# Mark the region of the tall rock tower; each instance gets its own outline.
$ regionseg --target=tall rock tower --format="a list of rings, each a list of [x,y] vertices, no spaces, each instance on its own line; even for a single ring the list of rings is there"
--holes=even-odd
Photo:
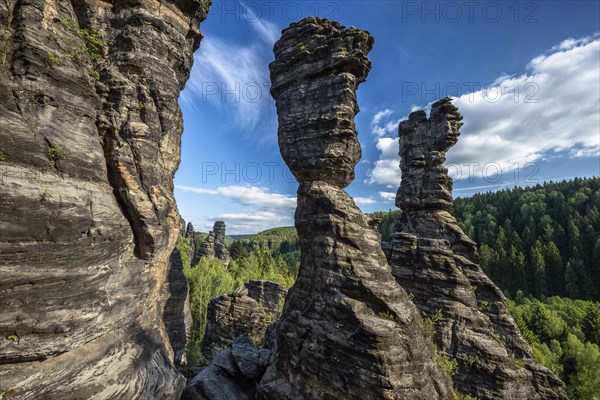
[[[431,320],[435,329],[435,341],[439,349],[458,361],[458,372],[453,378],[456,388],[482,399],[567,399],[561,381],[549,370],[533,360],[531,350],[511,317],[503,294],[480,268],[476,245],[461,229],[447,210],[453,205],[452,181],[444,164],[447,151],[458,141],[462,117],[448,97],[433,104],[429,119],[424,111],[415,111],[399,125],[399,144],[401,161],[402,179],[395,203],[403,211],[391,239],[390,263],[397,282],[411,294],[417,307]]]
[[[268,399],[431,399],[446,398],[449,392],[448,377],[439,368],[430,338],[425,336],[423,322],[418,311],[395,281],[379,244],[379,235],[373,230],[350,196],[343,189],[354,180],[354,168],[362,155],[353,119],[357,112],[356,89],[365,80],[371,66],[367,56],[373,45],[373,38],[366,32],[353,27],[347,28],[328,20],[310,17],[288,27],[274,47],[275,60],[270,66],[272,86],[271,92],[277,103],[279,126],[278,135],[281,154],[299,183],[295,222],[301,244],[301,265],[297,281],[288,294],[278,330],[274,360],[261,381],[260,394]]]

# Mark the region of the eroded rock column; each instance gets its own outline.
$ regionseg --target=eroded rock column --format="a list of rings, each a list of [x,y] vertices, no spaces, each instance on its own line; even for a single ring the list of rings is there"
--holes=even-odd
[[[199,24],[208,13],[210,0],[150,0],[104,1],[78,0],[26,1],[9,0],[0,2],[0,180],[0,372],[0,393],[9,392],[14,399],[177,399],[186,380],[174,368],[175,355],[163,323],[184,301],[172,298],[173,281],[168,265],[179,234],[181,222],[173,194],[173,177],[180,161],[180,139],[183,126],[178,98],[192,67],[193,54],[200,42]]]
[[[273,361],[261,382],[260,395],[269,399],[436,399],[448,396],[448,377],[439,369],[430,338],[426,337],[419,313],[406,294],[396,283],[379,245],[379,235],[373,230],[350,196],[343,189],[354,179],[354,167],[362,155],[353,119],[358,110],[355,91],[371,69],[367,56],[373,45],[373,39],[367,32],[354,28],[346,28],[333,21],[310,17],[288,27],[274,47],[275,61],[270,65],[272,85],[271,92],[277,103],[279,126],[278,136],[282,156],[300,184],[295,219],[301,245],[301,265],[297,282],[289,291],[277,334],[277,343]]]
[[[469,393],[481,399],[566,399],[560,381],[550,371],[533,360],[531,350],[511,317],[504,297],[499,289],[481,270],[475,243],[461,230],[456,221],[447,211],[453,204],[452,181],[444,164],[446,153],[458,140],[462,117],[448,97],[433,104],[429,119],[424,111],[415,111],[399,125],[399,139],[402,175],[402,181],[396,197],[396,205],[403,210],[391,239],[390,262],[396,281],[411,294],[416,305],[434,326],[436,343],[439,349],[458,361],[458,372],[453,378],[455,387],[462,392]]]

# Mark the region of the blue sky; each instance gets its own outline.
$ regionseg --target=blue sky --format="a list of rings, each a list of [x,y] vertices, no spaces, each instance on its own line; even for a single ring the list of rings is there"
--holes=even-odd
[[[332,18],[347,26],[353,25],[372,33],[376,44],[369,56],[374,68],[358,90],[359,113],[355,119],[364,156],[356,169],[356,179],[347,189],[364,212],[394,209],[393,199],[401,178],[398,166],[397,124],[402,118],[444,96],[454,97],[465,122],[459,142],[448,154],[447,164],[455,180],[454,196],[467,196],[477,192],[580,176],[600,176],[600,3],[593,1],[536,1],[530,2],[478,1],[466,2],[376,1],[215,1],[201,29],[205,37],[196,55],[191,77],[180,99],[184,117],[181,164],[175,178],[175,194],[181,215],[201,232],[209,230],[214,220],[225,220],[230,234],[254,233],[270,227],[292,225],[297,185],[279,155],[275,104],[269,94],[269,62],[273,60],[272,47],[284,27],[308,15]]]

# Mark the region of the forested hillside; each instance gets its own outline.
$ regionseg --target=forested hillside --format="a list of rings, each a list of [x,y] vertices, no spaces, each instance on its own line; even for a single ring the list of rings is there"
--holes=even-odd
[[[459,221],[461,227],[480,247],[481,263],[487,274],[504,290],[514,296],[519,289],[536,297],[557,295],[573,298],[599,300],[600,290],[600,178],[549,183],[526,189],[520,188],[476,195],[468,198],[457,199],[452,213]]]
[[[576,180],[545,184],[527,188],[517,188],[479,194],[466,198],[458,198],[450,211],[457,219],[461,227],[479,246],[482,268],[503,291],[512,297],[520,290],[526,295],[537,297],[558,295],[575,299],[600,300],[600,178]],[[380,230],[384,239],[389,238],[400,211],[375,212],[371,216],[382,220]]]
[[[594,400],[600,398],[600,306],[594,302],[555,297],[551,297],[542,301],[525,298],[519,294],[514,301],[509,300],[509,308],[521,331],[531,346],[536,359],[549,368],[566,383],[567,390],[573,399]]]

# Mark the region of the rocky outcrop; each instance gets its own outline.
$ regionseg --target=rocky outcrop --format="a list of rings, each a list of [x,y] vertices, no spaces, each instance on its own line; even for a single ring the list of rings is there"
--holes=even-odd
[[[169,294],[164,288],[169,272],[169,259],[180,231],[180,220],[173,194],[173,177],[180,160],[181,113],[178,104],[178,96],[187,79],[201,36],[197,26],[206,16],[210,1],[154,0],[103,1],[79,0],[9,0],[0,2],[0,137],[2,194],[0,198],[0,386],[20,399],[97,398],[124,399],[162,399],[177,398],[185,381],[173,366],[174,355],[162,320]]]
[[[301,265],[297,281],[288,294],[277,332],[274,359],[261,381],[259,393],[265,399],[429,399],[446,398],[449,393],[447,376],[439,368],[430,338],[426,337],[422,320],[416,308],[395,281],[379,244],[379,236],[343,188],[353,181],[355,167],[361,153],[354,122],[358,108],[355,94],[359,84],[364,81],[371,67],[366,55],[372,49],[373,39],[367,32],[354,28],[345,28],[336,22],[310,17],[288,27],[274,47],[275,60],[270,66],[272,86],[271,92],[276,101],[279,123],[278,137],[282,156],[300,184],[295,219],[301,245]]]
[[[216,221],[213,226],[213,230],[208,233],[208,235],[204,241],[198,245],[197,260],[203,257],[215,257],[222,261],[225,268],[227,268],[230,262],[230,256],[225,243],[226,229],[226,224],[222,221]]]
[[[197,253],[198,251],[197,246],[196,235],[193,224],[189,222],[186,227],[185,234],[184,232],[184,237],[188,239],[190,245],[190,249],[187,254],[190,261],[190,265],[196,265],[198,261],[197,258]]]
[[[227,248],[225,243],[226,229],[226,224],[222,221],[216,221],[213,226],[214,238],[214,247],[215,257],[219,259],[223,262],[224,267],[227,268],[230,262],[230,256]]]
[[[231,294],[226,294],[212,300],[207,307],[206,328],[205,334],[201,347],[204,356],[211,360],[217,351],[230,346],[234,338],[242,336],[248,337],[258,346],[263,346],[268,327],[279,318],[280,312],[287,290],[277,283],[266,281],[252,281],[245,283],[245,287]]]
[[[256,349],[251,340],[245,337],[240,337],[233,340],[231,347],[221,350],[210,365],[190,381],[183,394],[182,400],[255,400],[257,383],[263,375],[271,357],[271,351],[267,349]]]
[[[163,292],[162,296],[165,300],[163,312],[163,318],[171,347],[174,353],[174,361],[177,366],[186,363],[185,351],[189,334],[192,328],[192,316],[189,301],[189,287],[183,271],[183,262],[179,250],[175,249],[172,253],[170,258],[167,279],[163,287]]]
[[[481,270],[475,243],[461,230],[456,221],[447,211],[452,205],[452,181],[444,164],[446,153],[458,140],[462,117],[450,98],[433,103],[429,119],[423,111],[415,111],[399,125],[399,137],[402,178],[395,204],[403,210],[388,245],[389,260],[398,283],[407,290],[420,310],[434,326],[436,343],[439,349],[458,361],[458,371],[453,378],[455,386],[461,391],[483,399],[566,399],[562,383],[547,369],[534,361],[530,349],[509,313],[503,294]]]
[[[215,257],[215,239],[214,232],[210,231],[205,239],[200,244],[198,247],[197,258],[198,259],[205,257]]]

